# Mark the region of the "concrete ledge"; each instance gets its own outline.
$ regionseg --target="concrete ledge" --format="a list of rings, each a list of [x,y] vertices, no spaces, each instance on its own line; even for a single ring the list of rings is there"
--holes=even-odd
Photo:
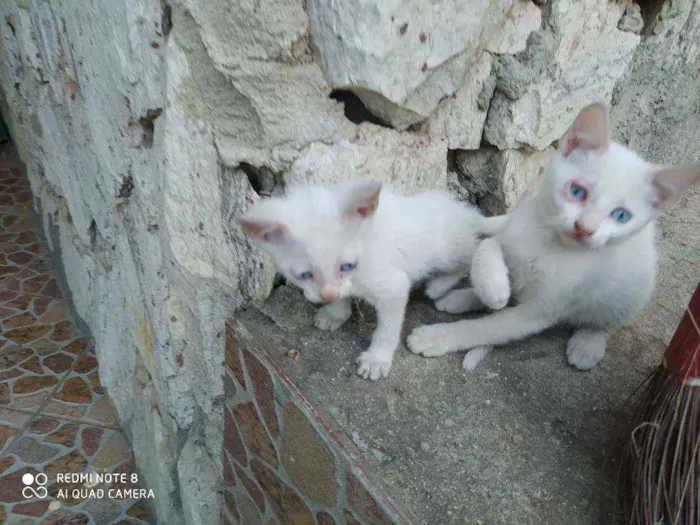
[[[399,349],[388,381],[368,382],[356,377],[354,359],[369,343],[375,317],[370,308],[360,308],[347,325],[333,334],[313,328],[314,308],[294,289],[280,286],[262,309],[243,312],[235,323],[237,349],[230,341],[228,356],[230,371],[227,420],[236,420],[238,432],[246,440],[236,411],[256,394],[259,419],[265,421],[271,449],[255,452],[261,441],[252,430],[246,447],[248,456],[279,454],[287,472],[278,475],[295,488],[312,511],[326,510],[339,522],[356,519],[361,523],[490,524],[586,524],[611,522],[616,465],[612,446],[615,427],[624,422],[623,404],[651,367],[636,358],[638,343],[659,356],[664,344],[624,328],[611,342],[611,352],[594,371],[581,374],[565,363],[564,349],[567,334],[556,330],[494,352],[474,373],[461,372],[461,355],[428,360]],[[314,493],[291,473],[285,454],[298,458],[310,453],[309,440],[288,438],[290,402],[301,411],[334,458],[336,487]],[[344,475],[355,471],[384,516],[378,519],[350,500]],[[452,319],[418,297],[411,302],[405,329],[420,323]],[[307,523],[276,514],[269,494],[262,508],[266,517],[275,513],[280,523]],[[250,385],[273,384],[275,392],[260,394],[265,388]],[[276,414],[278,431],[271,428],[268,413]],[[238,479],[233,492],[244,494]],[[228,444],[233,426],[228,425],[225,436]],[[324,454],[311,453],[320,463]]]

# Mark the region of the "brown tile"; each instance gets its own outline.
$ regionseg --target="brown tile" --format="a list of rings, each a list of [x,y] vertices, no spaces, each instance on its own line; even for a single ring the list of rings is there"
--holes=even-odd
[[[7,456],[1,459],[0,460],[0,475],[13,466],[15,462],[14,458],[10,456]],[[1,520],[0,523],[2,523]]]
[[[43,414],[48,416],[72,418],[73,419],[81,419],[83,418],[88,407],[87,405],[78,405],[66,403],[51,398],[43,410]]]
[[[98,363],[96,358],[92,355],[86,352],[78,361],[74,369],[75,372],[81,374],[85,374],[90,372],[98,367]]]
[[[8,259],[15,264],[20,265],[26,264],[31,261],[34,255],[27,252],[21,251],[8,255]]]
[[[245,466],[248,464],[247,455],[244,444],[241,439],[231,412],[226,407],[224,410],[224,448],[240,463]]]
[[[11,401],[10,388],[7,383],[0,383],[0,405],[8,405]]]
[[[106,469],[119,464],[126,460],[130,459],[131,454],[131,450],[122,432],[111,430],[106,440],[97,455],[93,458],[92,463],[93,467],[97,469]]]
[[[44,371],[41,365],[37,356],[34,356],[20,364],[19,367],[25,370],[32,372],[36,374],[43,374]]]
[[[316,516],[316,520],[318,525],[336,525],[335,519],[329,514],[325,512],[321,511],[322,512],[318,512]]]
[[[267,423],[268,429],[273,438],[277,438],[279,434],[278,424],[274,400],[273,383],[270,375],[268,371],[256,358],[246,351],[244,356],[249,376],[251,379],[256,398],[264,419]]]
[[[233,492],[229,489],[224,490],[224,505],[229,515],[233,517],[236,522],[240,522],[240,515],[238,511],[238,506],[235,498]]]
[[[26,231],[19,234],[20,235],[14,234],[12,235],[17,237],[14,240],[15,243],[23,246],[32,244],[38,241],[37,237],[35,233],[30,231]],[[0,239],[0,242],[2,242],[2,239]]]
[[[38,294],[46,284],[50,277],[48,273],[32,278],[27,280],[22,283],[21,289],[24,293],[29,294]]]
[[[0,450],[2,450],[8,443],[11,438],[18,434],[19,430],[18,428],[5,424],[0,423]]]
[[[27,473],[35,475],[39,472],[35,469],[30,467],[24,467],[7,475],[0,476],[0,503],[10,503],[22,501],[24,499],[21,493],[23,487],[22,476]]]
[[[72,365],[75,360],[74,356],[59,352],[43,358],[42,364],[57,374],[61,374],[71,368]]]
[[[37,321],[33,314],[28,312],[20,314],[7,318],[2,321],[2,327],[6,330],[17,328],[21,327],[34,325]]]
[[[50,338],[56,342],[62,342],[70,340],[74,337],[74,328],[72,322],[68,321],[59,321],[55,326]]]
[[[41,525],[88,525],[90,519],[86,514],[79,512],[75,512],[65,509],[60,509],[50,513],[47,517],[38,524]]]
[[[241,364],[236,338],[235,321],[229,321],[226,325],[225,356],[225,362],[236,378],[240,386],[244,389],[246,389],[246,385],[245,380],[242,363]]]
[[[275,468],[278,464],[278,460],[276,450],[257,412],[253,402],[236,405],[233,410],[236,422],[242,437],[248,448]]]
[[[149,514],[145,506],[142,502],[137,502],[127,511],[127,515],[143,521],[149,521]]]
[[[334,455],[304,414],[292,403],[286,403],[284,410],[284,431],[282,439],[281,457],[284,467],[298,488],[308,497],[328,507],[334,506],[336,501],[337,486]]]
[[[87,461],[80,451],[74,450],[69,453],[62,456],[56,459],[50,463],[44,468],[44,472],[50,477],[54,478],[57,473],[76,473],[83,472],[87,466]]]
[[[256,478],[265,493],[270,504],[274,511],[275,515],[279,518],[281,525],[315,525],[315,521],[313,516],[301,497],[290,487],[285,484],[273,471],[269,469],[256,459],[251,459],[251,467]]]
[[[33,303],[33,310],[35,314],[39,316],[43,316],[48,310],[49,306],[55,299],[48,297],[35,297]]]
[[[51,323],[63,320],[69,320],[71,315],[69,305],[67,299],[55,299],[50,304],[46,310],[41,316],[40,322],[45,323]]]
[[[23,515],[27,516],[40,517],[44,515],[48,509],[50,501],[39,501],[28,503],[16,504],[12,509],[13,514]]]
[[[60,391],[56,395],[57,398],[63,401],[73,403],[90,403],[92,400],[92,394],[89,386],[81,377],[72,377],[66,381]]]
[[[38,339],[49,331],[50,327],[45,325],[37,325],[33,326],[28,326],[6,331],[3,333],[4,337],[13,341],[19,344],[26,344]]]
[[[78,338],[73,341],[63,348],[63,352],[64,351],[71,353],[75,355],[81,355],[88,345],[84,339]]]
[[[57,298],[61,298],[62,296],[61,292],[56,279],[51,279],[41,291],[40,293],[47,296]]]
[[[231,461],[228,458],[228,454],[225,449],[222,449],[223,476],[226,486],[233,486],[236,484],[231,465]]]
[[[262,492],[255,482],[249,478],[249,477],[243,470],[243,469],[236,464],[234,464],[236,475],[245,488],[249,495],[258,507],[262,513],[264,513],[265,507],[265,499]]]
[[[30,464],[36,464],[43,463],[55,457],[59,452],[58,448],[54,446],[49,446],[41,442],[34,437],[26,436],[21,436],[11,445],[11,452],[19,458],[22,462]]]
[[[89,456],[93,456],[98,449],[100,444],[100,441],[104,433],[104,429],[97,427],[90,427],[82,429],[81,433],[81,441],[84,452]]]
[[[352,505],[367,522],[372,525],[392,525],[393,521],[389,519],[379,505],[361,482],[352,472],[348,472],[347,477],[347,498],[350,505]]]
[[[345,508],[344,513],[347,525],[363,525],[351,511]]]
[[[238,512],[241,514],[241,521],[247,525],[249,524],[254,525],[263,525],[264,523],[257,507],[253,501],[243,492],[237,492],[236,496]]]
[[[17,346],[13,348],[7,348],[0,352],[0,370],[7,370],[14,367],[27,359],[33,355],[32,351],[30,349]]]
[[[103,424],[109,426],[115,426],[118,422],[118,417],[115,409],[110,400],[105,398],[94,402],[88,413],[87,418],[91,421]]]
[[[12,391],[16,394],[27,394],[32,393],[55,386],[58,382],[57,378],[53,376],[29,376],[27,377],[21,377],[15,381]]]
[[[75,444],[78,429],[78,425],[75,423],[65,423],[57,430],[44,438],[44,441],[52,443],[58,443],[68,448],[72,448]]]
[[[28,429],[29,432],[35,434],[46,434],[52,431],[59,425],[59,421],[55,419],[46,417],[39,416],[32,422]]]
[[[12,300],[5,302],[3,306],[9,308],[13,308],[19,310],[27,310],[34,296],[26,295],[20,295]]]
[[[34,350],[37,355],[42,356],[46,356],[54,353],[60,348],[60,344],[54,342],[49,340],[48,338],[44,337],[33,342],[28,346]]]

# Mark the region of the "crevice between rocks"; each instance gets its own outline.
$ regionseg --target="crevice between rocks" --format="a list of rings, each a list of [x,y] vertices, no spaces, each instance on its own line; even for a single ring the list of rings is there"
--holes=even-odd
[[[346,118],[355,124],[360,124],[364,122],[369,122],[387,128],[393,128],[389,124],[369,111],[369,110],[358,96],[351,91],[337,89],[332,91],[329,97],[344,104],[344,114]]]

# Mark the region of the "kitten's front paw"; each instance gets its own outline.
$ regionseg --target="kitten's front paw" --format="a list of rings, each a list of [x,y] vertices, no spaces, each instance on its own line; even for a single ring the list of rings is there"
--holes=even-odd
[[[389,372],[392,365],[392,356],[388,357],[379,352],[368,350],[360,354],[357,359],[358,368],[356,373],[364,379],[376,380],[381,377],[384,378],[388,377]]]
[[[605,354],[605,350],[606,338],[604,334],[594,333],[583,331],[579,331],[571,337],[568,343],[566,352],[568,363],[579,370],[589,370],[595,367]]]
[[[463,370],[469,372],[473,371],[480,362],[490,353],[491,347],[478,347],[468,351],[464,357],[462,364]]]
[[[412,352],[427,357],[436,357],[444,355],[446,352],[445,346],[440,337],[441,331],[440,325],[423,325],[415,328],[407,338],[407,346]]]
[[[332,305],[327,305],[321,308],[316,315],[314,323],[317,328],[327,331],[334,331],[341,327],[351,316],[351,310],[346,311],[335,308],[335,305],[331,304]]]

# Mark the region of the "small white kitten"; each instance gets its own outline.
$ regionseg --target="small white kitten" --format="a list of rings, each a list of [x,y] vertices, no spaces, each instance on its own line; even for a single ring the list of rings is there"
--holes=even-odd
[[[260,200],[239,221],[250,236],[262,245],[274,258],[277,268],[290,282],[301,288],[309,301],[329,303],[320,309],[315,320],[316,327],[325,330],[336,330],[348,320],[352,313],[351,297],[365,299],[377,309],[378,323],[369,348],[358,357],[358,375],[373,380],[387,376],[398,344],[411,284],[429,278],[425,293],[432,299],[439,298],[467,275],[479,236],[493,234],[504,222],[503,217],[485,218],[473,207],[456,201],[449,194],[435,191],[409,196],[400,195],[387,185],[376,183],[343,182],[329,185],[306,185],[293,190],[286,197]]]
[[[518,305],[478,319],[417,327],[408,338],[408,346],[413,352],[429,357],[470,348],[462,367],[471,371],[493,346],[524,338],[559,323],[565,323],[577,328],[567,347],[568,363],[581,370],[591,369],[603,358],[607,339],[614,328],[630,322],[649,300],[654,287],[657,259],[655,244],[655,220],[664,208],[677,200],[680,194],[700,178],[700,165],[678,168],[654,166],[623,146],[610,142],[606,110],[603,105],[593,104],[583,109],[564,136],[546,171],[537,194],[519,205],[508,217],[507,224],[491,239],[483,240],[474,256],[471,274],[474,289],[454,290],[436,302],[437,309],[453,313],[461,313],[489,308],[497,310],[506,306],[512,293]]]

